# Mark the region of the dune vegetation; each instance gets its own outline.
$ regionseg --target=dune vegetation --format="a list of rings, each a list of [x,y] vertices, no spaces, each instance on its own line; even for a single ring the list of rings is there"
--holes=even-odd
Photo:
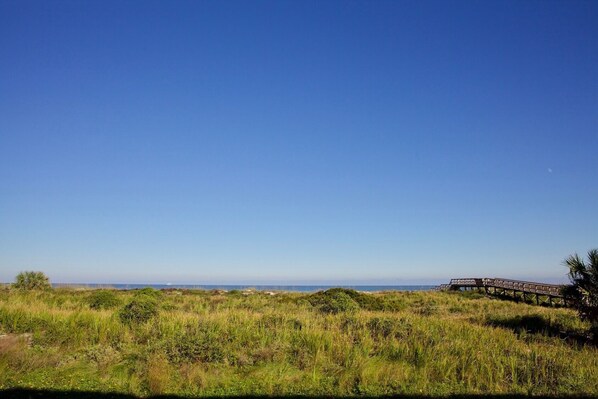
[[[58,289],[31,291],[6,287],[0,289],[0,355],[0,391],[16,387],[44,389],[129,393],[140,396],[171,394],[186,396],[243,395],[325,395],[334,396],[408,394],[440,396],[460,394],[598,395],[598,348],[580,338],[588,328],[571,309],[535,306],[486,297],[475,292],[389,292],[366,294],[340,288],[313,294],[186,290],[157,291],[150,289],[127,291]]]

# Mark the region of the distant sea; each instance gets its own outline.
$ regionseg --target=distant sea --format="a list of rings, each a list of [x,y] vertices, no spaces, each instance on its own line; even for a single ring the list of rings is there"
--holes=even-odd
[[[313,292],[338,287],[354,289],[360,291],[370,292],[383,291],[424,291],[432,289],[436,285],[190,285],[168,284],[121,284],[67,283],[54,283],[53,286],[57,288],[63,287],[78,288],[108,288],[124,290],[135,289],[139,289],[147,287],[158,289],[194,289],[209,290],[218,289],[227,291],[253,289],[260,291],[279,291],[302,292]]]

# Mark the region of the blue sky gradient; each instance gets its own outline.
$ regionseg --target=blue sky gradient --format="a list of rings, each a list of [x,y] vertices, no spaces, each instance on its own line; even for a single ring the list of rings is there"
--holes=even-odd
[[[19,270],[44,270],[55,282],[255,283],[433,283],[460,276],[496,276],[563,282],[566,270],[561,263],[566,256],[598,246],[598,1],[501,1],[497,2],[375,1],[225,1],[73,1],[4,1],[0,8],[0,281],[11,281]]]

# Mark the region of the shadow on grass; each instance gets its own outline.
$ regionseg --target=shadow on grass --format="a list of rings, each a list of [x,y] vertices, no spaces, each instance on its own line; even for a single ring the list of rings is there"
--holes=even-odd
[[[568,342],[579,345],[584,345],[597,344],[591,340],[589,336],[574,332],[564,330],[559,324],[554,324],[547,320],[543,317],[538,315],[524,315],[507,318],[491,318],[486,320],[486,324],[491,326],[507,328],[513,330],[517,335],[526,334],[538,334],[553,337],[558,337]]]
[[[44,399],[48,398],[53,399],[86,399],[90,398],[107,399],[142,399],[134,395],[115,393],[103,393],[84,391],[70,391],[48,390],[17,388],[10,389],[0,390],[0,397],[8,399]],[[360,399],[370,399],[389,398],[406,399],[410,398],[425,399],[443,398],[462,399],[475,399],[482,398],[501,399],[530,398],[530,396],[523,394],[487,395],[478,394],[474,395],[449,395],[441,396],[419,395],[410,395],[372,396],[359,396]],[[241,396],[232,396],[202,397],[205,399],[248,399],[252,398],[269,399],[302,399],[333,398],[354,399],[355,397],[346,396],[342,397],[326,396],[271,396],[263,395],[259,396],[243,395]],[[536,399],[548,398],[552,399],[559,398],[567,399],[580,398],[592,398],[595,396],[585,395],[552,395],[550,396],[532,396]],[[154,396],[144,397],[144,399],[190,399],[186,396],[168,395],[158,395]]]

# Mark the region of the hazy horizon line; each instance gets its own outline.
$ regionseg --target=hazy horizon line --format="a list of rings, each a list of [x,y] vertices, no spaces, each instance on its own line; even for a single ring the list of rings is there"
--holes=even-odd
[[[365,280],[336,280],[332,279],[314,280],[231,280],[216,280],[192,281],[170,280],[166,279],[149,281],[137,280],[122,280],[118,281],[96,280],[66,280],[50,281],[54,285],[149,285],[198,286],[313,286],[431,286],[449,282],[451,278],[437,278],[432,279],[410,279],[406,280],[396,279]],[[452,278],[481,278],[486,277],[499,278],[542,283],[563,284],[569,281],[565,278],[546,277],[544,278],[522,277],[486,276],[456,276]],[[14,282],[14,279],[9,281],[2,279],[0,284],[10,284]]]

